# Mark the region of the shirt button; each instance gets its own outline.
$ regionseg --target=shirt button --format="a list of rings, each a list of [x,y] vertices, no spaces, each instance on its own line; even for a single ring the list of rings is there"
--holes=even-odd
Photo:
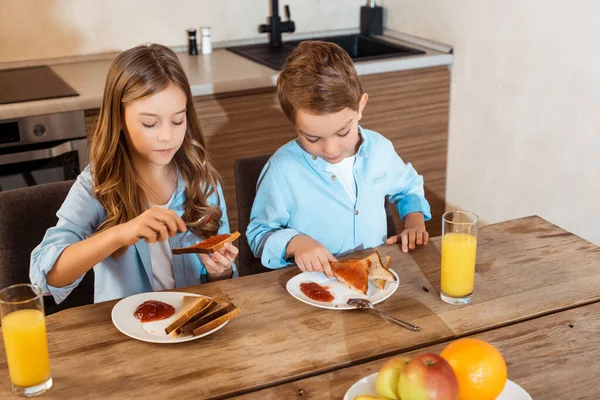
[[[359,209],[355,210],[355,215],[358,215],[359,214],[359,210],[357,210]]]
[[[334,175],[332,175],[331,178],[332,181],[336,181],[337,179],[338,178]]]
[[[317,160],[317,157],[315,156],[312,157],[313,160]]]

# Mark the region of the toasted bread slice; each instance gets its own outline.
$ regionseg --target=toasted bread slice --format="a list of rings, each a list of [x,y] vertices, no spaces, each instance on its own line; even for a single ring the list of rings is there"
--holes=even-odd
[[[218,302],[214,299],[209,299],[209,303],[203,308],[198,311],[189,318],[182,324],[168,334],[173,337],[176,337],[184,333],[184,328],[189,325],[206,315],[213,311],[216,306],[217,306]],[[192,331],[188,331],[189,334]]]
[[[376,287],[379,289],[385,289],[385,286],[387,281],[382,279],[373,279],[371,281],[375,287]]]
[[[371,279],[371,281],[376,287],[380,289],[384,289],[386,284],[387,280],[383,279]],[[385,256],[380,258],[383,265],[383,267],[388,271],[391,263],[391,257],[389,256]],[[396,279],[394,275],[390,274],[393,276],[394,280]]]
[[[183,299],[182,305],[182,309],[186,307],[197,300],[198,298],[198,296],[184,296]]]
[[[240,237],[240,233],[236,231],[230,234],[223,234],[210,237],[203,241],[188,247],[180,248],[172,248],[172,254],[200,253],[207,254],[213,253],[221,249],[226,243],[230,243],[234,241]]]
[[[369,260],[369,280],[378,279],[382,279],[386,281],[395,281],[396,279],[394,275],[387,269],[385,268],[380,256],[378,252],[375,252],[367,257],[367,260]]]
[[[210,298],[202,296],[197,297],[195,296],[185,296],[184,298],[183,305],[181,310],[178,314],[175,319],[170,325],[165,328],[165,332],[167,335],[183,325],[191,318],[207,306],[211,302]],[[186,298],[190,298],[186,301]]]
[[[204,333],[209,331],[232,319],[240,314],[240,309],[234,306],[234,308],[222,315],[196,328],[192,332],[193,336],[197,336]]]
[[[211,321],[220,317],[228,313],[234,309],[235,305],[231,303],[225,302],[217,302],[211,310],[207,313],[201,317],[196,319],[185,325],[181,328],[182,334],[192,334],[193,330],[206,324]]]
[[[385,268],[389,270],[390,269],[391,261],[391,256],[385,256],[380,258],[384,267]],[[395,277],[394,275],[394,279],[395,281]]]
[[[334,275],[339,281],[347,285],[350,289],[366,295],[368,288],[368,282],[369,264],[366,258],[358,261],[334,262],[330,264]]]

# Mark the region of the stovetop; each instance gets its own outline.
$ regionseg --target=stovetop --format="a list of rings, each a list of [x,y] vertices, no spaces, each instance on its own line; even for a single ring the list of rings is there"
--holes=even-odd
[[[0,104],[4,104],[47,99],[75,96],[80,95],[75,90],[47,66],[39,66],[37,67],[32,67],[4,70],[0,70]]]

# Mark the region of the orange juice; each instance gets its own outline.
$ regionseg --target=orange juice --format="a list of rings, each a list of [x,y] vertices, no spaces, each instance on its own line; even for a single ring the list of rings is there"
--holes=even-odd
[[[472,235],[464,233],[448,233],[443,236],[442,241],[441,283],[441,291],[448,296],[457,297],[461,297],[469,295],[473,292],[475,268],[477,238]]]
[[[16,386],[23,387],[34,386],[44,382],[50,377],[50,370],[44,313],[36,309],[21,309],[5,316],[2,321],[2,329],[11,382]]]

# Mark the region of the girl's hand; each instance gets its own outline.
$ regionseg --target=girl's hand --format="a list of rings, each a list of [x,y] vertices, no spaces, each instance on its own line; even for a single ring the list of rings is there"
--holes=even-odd
[[[323,272],[329,278],[333,277],[333,273],[330,266],[330,262],[337,262],[336,258],[319,242],[306,235],[297,235],[289,242],[286,253],[286,258],[293,256],[298,267],[304,272]]]
[[[213,280],[227,278],[231,277],[232,273],[232,264],[236,257],[239,251],[232,243],[226,243],[221,249],[215,252],[210,255],[206,254],[199,254],[200,257],[206,269],[209,279]]]
[[[172,210],[163,208],[154,207],[147,210],[137,217],[125,223],[118,225],[118,235],[123,246],[129,246],[134,244],[140,239],[144,239],[148,243],[152,243],[165,240],[169,237],[173,237],[178,232],[185,232],[187,228],[184,221]]]
[[[403,252],[407,252],[415,249],[417,245],[427,245],[429,240],[429,234],[426,230],[423,213],[416,212],[407,215],[405,218],[405,229],[398,235],[390,237],[386,240],[386,244],[393,244],[401,241],[401,247]]]

